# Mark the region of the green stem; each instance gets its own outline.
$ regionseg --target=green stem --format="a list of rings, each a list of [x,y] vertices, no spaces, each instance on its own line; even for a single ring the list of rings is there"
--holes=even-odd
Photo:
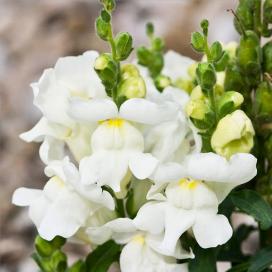
[[[205,48],[204,48],[206,56],[207,56],[207,61],[211,63],[212,61],[210,50],[207,38],[207,36],[204,36],[205,44]]]
[[[115,42],[113,38],[113,35],[112,26],[110,23],[110,30],[108,40],[109,41],[112,53],[112,56],[115,61],[117,61],[117,57],[116,48]]]
[[[216,103],[215,98],[214,91],[215,90],[212,89],[208,90],[208,95],[211,105],[211,107],[215,115],[216,124],[217,126],[218,120],[218,116]]]
[[[260,0],[256,1],[255,0],[254,15],[254,27],[255,31],[260,38],[261,36],[262,30],[261,13],[261,5],[262,1],[258,1]]]

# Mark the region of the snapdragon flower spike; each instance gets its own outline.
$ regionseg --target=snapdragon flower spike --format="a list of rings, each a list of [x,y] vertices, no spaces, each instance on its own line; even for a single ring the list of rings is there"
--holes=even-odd
[[[177,264],[176,259],[186,259],[194,257],[193,253],[185,251],[181,246],[181,242],[177,244],[174,252],[170,252],[164,251],[160,248],[160,244],[163,239],[163,233],[155,234],[147,232],[140,227],[142,226],[136,226],[133,220],[126,218],[119,218],[105,224],[105,225],[100,228],[89,228],[87,231],[91,240],[92,240],[99,244],[103,243],[112,238],[116,243],[124,245],[120,257],[120,267],[122,272],[137,272],[141,267],[141,271],[146,272],[152,271],[169,272],[173,272],[178,271],[187,272],[188,270],[187,264]]]
[[[152,233],[159,233],[164,231],[164,239],[161,244],[161,248],[170,252],[174,251],[177,242],[181,235],[188,230],[192,229],[195,239],[202,248],[209,248],[224,244],[228,241],[232,234],[232,230],[227,218],[223,215],[218,215],[218,206],[233,188],[252,179],[257,174],[256,165],[256,158],[249,154],[237,154],[232,156],[229,161],[222,157],[213,153],[201,153],[189,155],[182,164],[170,163],[162,165],[158,168],[155,174],[152,178],[156,184],[151,187],[147,197],[153,201],[146,204],[140,209],[135,219],[135,224]],[[152,216],[152,220],[148,219]]]
[[[82,55],[75,57],[65,57],[58,60],[54,68],[45,70],[39,81],[31,85],[34,93],[34,105],[38,107],[44,116],[41,119],[31,130],[20,135],[22,139],[28,142],[34,141],[42,143],[40,150],[41,159],[47,164],[52,160],[62,159],[64,156],[64,145],[67,144],[73,154],[78,161],[83,157],[91,153],[90,146],[90,136],[95,127],[95,124],[85,124],[79,123],[68,115],[69,108],[71,99],[77,97],[88,100],[95,98],[102,98],[106,97],[105,89],[93,68],[95,60],[99,54],[94,51],[88,51]]]
[[[69,238],[75,235],[79,230],[87,225],[92,220],[92,217],[97,217],[96,221],[99,222],[100,218],[97,214],[101,209],[107,209],[114,210],[114,201],[112,197],[108,192],[104,191],[97,184],[89,185],[84,185],[81,180],[81,175],[75,166],[66,157],[61,161],[53,161],[45,169],[45,173],[51,178],[46,184],[43,190],[23,188],[17,189],[14,193],[12,202],[19,206],[29,206],[29,216],[36,226],[41,237],[47,240],[52,240],[55,236],[60,236],[65,238]],[[101,224],[106,223],[102,221]]]

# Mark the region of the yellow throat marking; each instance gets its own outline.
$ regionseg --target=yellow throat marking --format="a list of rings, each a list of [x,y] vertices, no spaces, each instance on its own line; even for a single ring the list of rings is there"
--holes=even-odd
[[[110,127],[115,127],[119,128],[122,127],[125,121],[122,119],[117,118],[115,119],[111,119],[104,121],[99,122],[102,124],[105,124]]]
[[[190,180],[186,178],[182,178],[184,179],[180,179],[179,182],[179,186],[184,189],[194,190],[201,182],[196,180]]]
[[[65,186],[65,184],[62,179],[61,180],[58,176],[54,176],[52,179],[57,185],[58,186],[61,188]]]
[[[143,235],[139,235],[141,234],[137,235],[134,237],[133,236],[133,240],[132,238],[133,242],[137,243],[138,244],[143,245],[145,243],[145,239],[144,239]]]

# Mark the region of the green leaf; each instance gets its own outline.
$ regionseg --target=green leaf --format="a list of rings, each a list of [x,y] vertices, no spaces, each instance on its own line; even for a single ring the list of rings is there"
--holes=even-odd
[[[189,271],[192,272],[215,272],[216,270],[216,250],[214,249],[203,249],[198,246],[196,246],[193,251],[195,255],[195,258],[189,261]]]
[[[198,32],[193,32],[191,36],[191,44],[195,51],[200,52],[204,52],[205,48],[205,40],[202,34]]]
[[[68,271],[66,272],[87,272],[85,263],[81,260],[80,260],[76,262],[68,269]]]
[[[229,272],[243,272],[248,271],[249,264],[250,263],[247,262],[237,265],[234,266],[228,270],[226,271]]]
[[[87,256],[86,263],[87,271],[90,272],[107,272],[111,264],[119,259],[119,256],[121,248],[119,244],[118,246],[114,241],[111,240],[99,246]]]
[[[260,250],[252,259],[248,270],[246,271],[251,272],[259,272],[263,271],[267,268],[272,264],[272,246]]]
[[[236,207],[237,207],[242,211],[254,217],[260,224],[261,229],[265,230],[271,227],[272,225],[272,209],[270,205],[256,192],[251,190],[247,189],[243,190],[231,193],[231,197],[232,201]]]

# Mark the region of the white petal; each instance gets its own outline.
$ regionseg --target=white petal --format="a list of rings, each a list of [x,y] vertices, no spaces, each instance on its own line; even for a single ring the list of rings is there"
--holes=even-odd
[[[56,160],[60,160],[64,158],[64,149],[65,143],[61,140],[48,136],[47,135],[44,139],[44,140],[40,147],[39,152],[40,157],[43,162],[43,163],[48,164],[52,161]]]
[[[172,206],[166,206],[165,211],[165,234],[164,239],[161,245],[162,250],[169,252],[169,254],[173,254],[175,251],[176,246],[179,239],[182,234],[189,229],[190,229],[194,222],[195,218],[195,216],[194,211],[190,210],[184,210],[176,208]]]
[[[20,188],[18,188],[13,194],[12,199],[12,203],[18,206],[27,206],[31,205],[31,203],[41,196],[42,192],[41,190],[35,189],[30,189],[22,187]]]
[[[80,172],[82,176],[82,182],[85,184],[92,184],[96,183],[100,185],[107,185],[111,187],[115,192],[120,192],[120,184],[122,180],[126,175],[128,170],[128,159],[127,154],[121,151],[101,151],[95,153],[91,156],[83,159],[80,164]]]
[[[80,121],[87,122],[95,122],[104,120],[109,119],[116,118],[118,114],[118,110],[116,105],[112,100],[108,99],[92,99],[88,101],[81,99],[76,98],[78,99],[75,99],[71,100],[69,110],[69,115],[73,118]]]
[[[182,165],[177,163],[173,163],[169,162],[171,163],[160,164],[152,176],[152,180],[159,183],[174,181],[176,181],[180,179],[181,178],[186,177],[187,173],[186,168]]]
[[[149,177],[154,171],[158,164],[158,160],[150,154],[146,154],[138,152],[130,156],[129,163],[129,167],[132,172],[136,178],[140,179],[144,179]]]
[[[162,232],[164,227],[164,211],[161,203],[151,202],[150,202],[142,206],[138,212],[136,217],[134,218],[134,222],[138,229],[149,232],[153,234],[158,234]]]
[[[213,153],[201,153],[199,154],[195,154],[188,156],[185,162],[185,167],[187,168],[187,172],[188,176],[194,179],[209,181],[218,182],[226,182],[235,183],[238,185],[247,182],[253,178],[257,174],[256,164],[257,160],[253,155],[244,153],[236,154],[231,157],[228,162],[225,158]]]
[[[99,54],[94,51],[87,51],[83,55],[75,56],[70,56],[59,58],[55,66],[55,72],[57,80],[68,89],[73,92],[77,92],[85,94],[88,97],[104,97],[106,96],[104,88],[98,76],[93,68],[95,60]]]
[[[184,91],[178,88],[177,88],[170,86],[168,87],[167,87],[163,90],[163,94],[165,97],[169,97],[174,101],[178,103],[182,107],[183,111],[184,109],[190,98],[190,97],[187,92]]]
[[[51,136],[55,138],[62,139],[64,139],[67,135],[69,131],[69,129],[68,128],[49,121],[44,117],[42,117],[39,121],[32,129],[27,132],[20,134],[20,138],[27,142],[33,142],[31,141],[39,142],[43,141],[45,135],[50,136]]]
[[[228,220],[224,215],[210,215],[212,216],[207,216],[200,218],[197,219],[193,227],[193,232],[196,239],[198,243],[202,248],[206,248],[215,247],[219,245],[221,245],[225,243],[229,240],[232,235],[232,229]]]
[[[166,200],[166,198],[162,193],[165,188],[166,188],[167,184],[168,183],[156,183],[150,187],[150,189],[147,194],[146,199],[149,200],[155,200],[162,201]]]
[[[171,50],[165,54],[164,59],[164,67],[162,73],[170,77],[174,80],[176,80],[181,77],[186,79],[189,78],[188,71],[189,66],[194,63],[195,63],[195,61],[189,58],[179,54]]]
[[[67,190],[60,195],[52,204],[48,210],[40,225],[38,229],[39,234],[46,240],[51,240],[58,235],[63,237],[68,238],[72,236],[76,233],[78,229],[84,225],[88,215],[90,212],[89,207],[85,204],[87,203],[76,194]]]
[[[166,101],[163,103],[158,103],[139,98],[132,98],[123,103],[120,108],[120,117],[128,120],[133,121],[140,123],[147,124],[157,124],[161,122],[170,120],[176,117],[178,111],[178,107],[176,103]]]

